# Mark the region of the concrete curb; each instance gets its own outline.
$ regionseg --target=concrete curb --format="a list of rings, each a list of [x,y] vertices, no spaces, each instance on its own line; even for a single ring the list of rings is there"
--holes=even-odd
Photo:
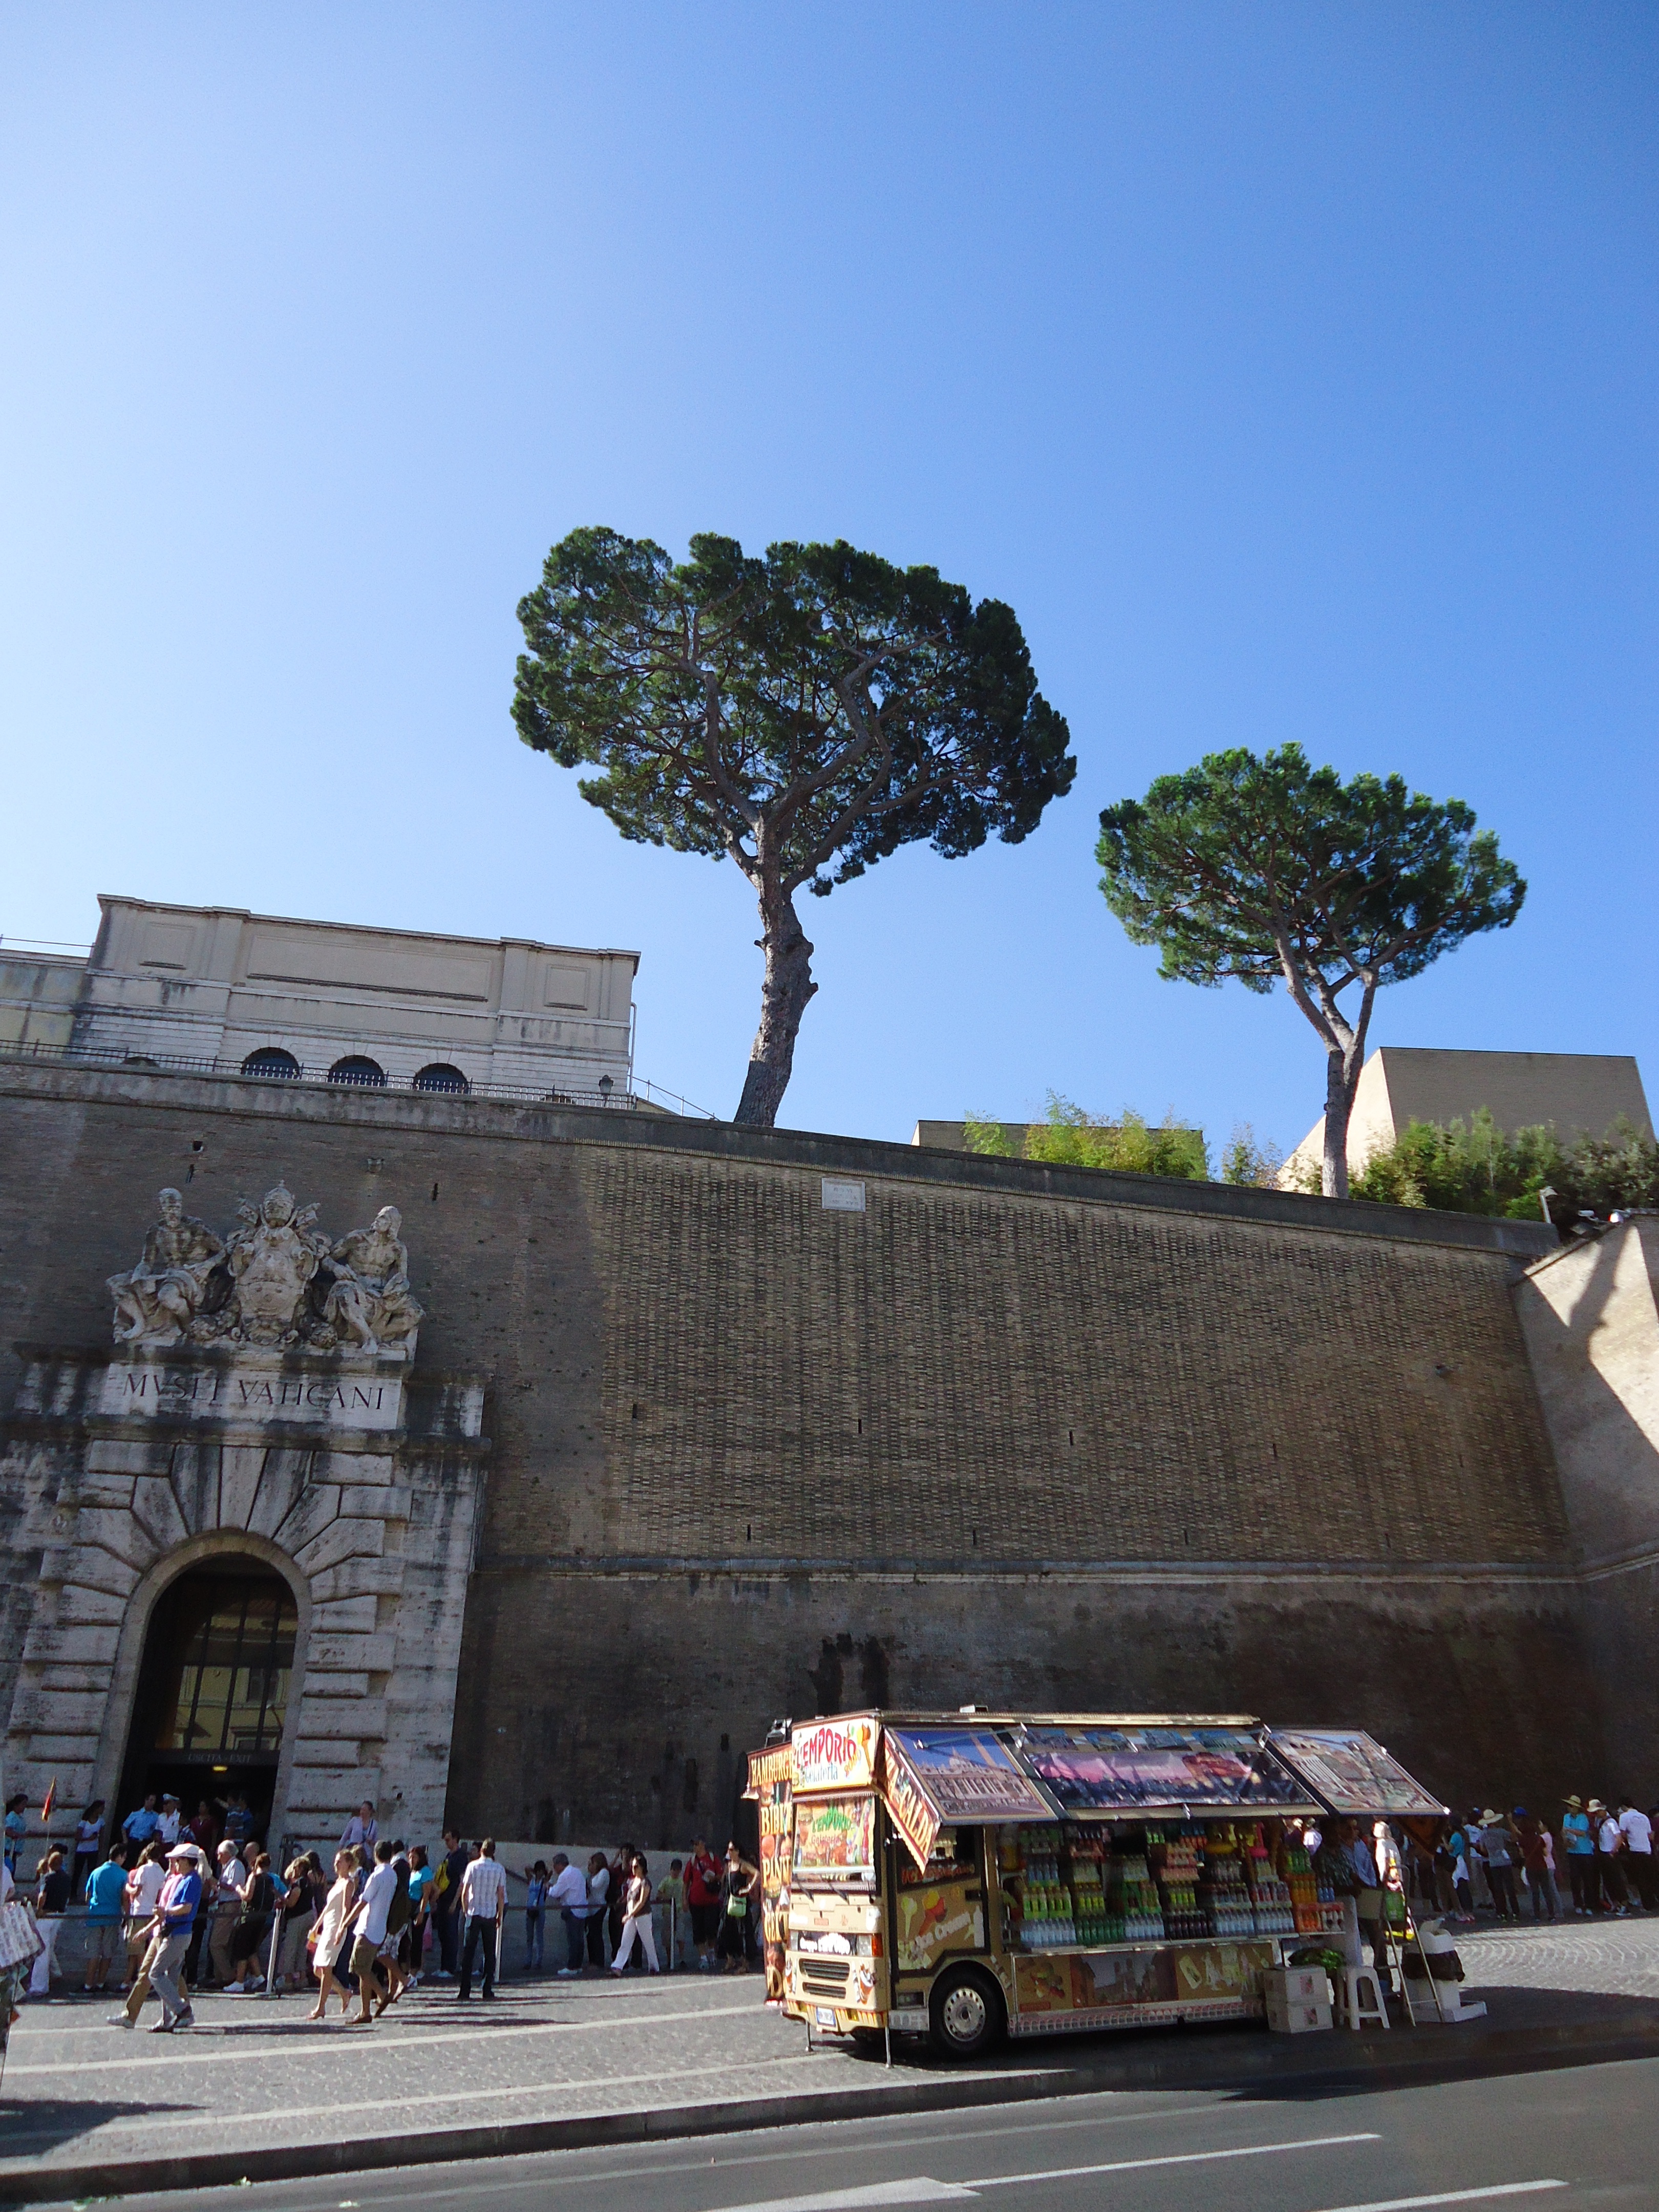
[[[1235,2050],[1194,2049],[1177,2033],[1164,2049],[1140,2051],[1081,2067],[1054,2066],[1024,2074],[954,2073],[924,2080],[765,2099],[452,2129],[410,2139],[409,2135],[55,2166],[0,2164],[0,2203],[51,2203],[422,2166],[1034,2101],[1111,2091],[1231,2088],[1247,2095],[1281,2096],[1402,2087],[1430,2081],[1659,2057],[1659,2008],[1626,2021],[1452,2033],[1429,2029],[1345,2037],[1341,2055],[1265,2038]]]

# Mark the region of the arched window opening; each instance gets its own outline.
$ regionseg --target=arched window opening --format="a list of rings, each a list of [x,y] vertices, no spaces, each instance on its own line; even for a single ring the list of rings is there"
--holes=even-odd
[[[378,1063],[366,1056],[350,1055],[339,1060],[330,1068],[327,1079],[330,1084],[356,1087],[385,1087],[386,1081],[386,1073]]]
[[[298,1623],[296,1601],[286,1581],[257,1559],[230,1558],[185,1573],[158,1601],[148,1626],[123,1778],[121,1818],[151,1793],[176,1795],[188,1820],[204,1802],[222,1826],[224,1809],[236,1796],[246,1797],[258,1835],[268,1823],[293,1675]]]
[[[469,1081],[460,1070],[449,1063],[433,1063],[421,1069],[413,1079],[413,1087],[416,1091],[465,1095],[471,1091]]]
[[[282,1048],[271,1047],[259,1048],[248,1055],[242,1064],[241,1073],[244,1076],[283,1080],[297,1079],[301,1073],[301,1064],[292,1054]]]

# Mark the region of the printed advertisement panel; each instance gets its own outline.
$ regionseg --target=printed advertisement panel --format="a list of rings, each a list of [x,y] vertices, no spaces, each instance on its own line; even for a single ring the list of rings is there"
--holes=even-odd
[[[1275,1729],[1270,1732],[1270,1741],[1334,1813],[1345,1814],[1434,1818],[1447,1811],[1380,1745],[1364,1731],[1354,1729]]]
[[[791,1747],[780,1746],[750,1755],[747,1797],[757,1803],[758,1814],[763,1952],[767,2000],[781,2000],[784,1996],[788,1923],[790,1867],[789,1863],[793,1765]]]
[[[948,1886],[900,1891],[897,1899],[897,1963],[901,1972],[928,1972],[948,1954],[962,1950],[981,1951],[985,1948],[983,1910],[977,1899],[970,1900],[963,1887]]]
[[[875,1802],[872,1796],[796,1801],[793,1806],[794,1844],[793,1874],[798,1879],[835,1881],[873,1881],[875,1869],[874,1824]]]
[[[1148,1808],[1198,1807],[1310,1812],[1317,1809],[1305,1786],[1245,1729],[1151,1726],[1127,1729],[1032,1726],[1021,1731],[1013,1744],[1018,1756],[1070,1816]]]
[[[890,1732],[884,1736],[880,1754],[882,1793],[896,1829],[921,1871],[925,1873],[941,1825],[939,1811]]]
[[[815,1722],[794,1728],[792,1735],[793,1784],[796,1792],[874,1787],[879,1723],[866,1717],[842,1721]]]
[[[943,1824],[953,1826],[1054,1820],[1057,1808],[1019,1765],[1005,1743],[988,1729],[947,1728],[936,1729],[896,1729],[889,1730],[889,1745],[896,1741]]]
[[[1261,1995],[1263,1971],[1276,1962],[1276,1947],[1269,1942],[1161,1947],[1092,1954],[1018,1955],[1014,1961],[1018,2010],[1025,2016],[1109,2012],[1133,2007],[1165,2007],[1255,1998]]]

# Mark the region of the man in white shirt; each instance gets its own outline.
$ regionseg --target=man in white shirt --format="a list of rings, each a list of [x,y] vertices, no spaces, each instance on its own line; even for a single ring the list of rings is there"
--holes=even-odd
[[[179,1800],[169,1793],[163,1796],[156,1833],[165,1850],[170,1852],[179,1839],[182,1820]]]
[[[236,1844],[228,1838],[218,1845],[216,1881],[211,1887],[211,1923],[207,1942],[209,1972],[203,1979],[215,1979],[222,1987],[228,1985],[234,1978],[230,1949],[249,1877],[239,1856]]]
[[[356,2024],[369,2024],[390,2002],[390,1982],[380,1969],[380,1952],[386,1940],[388,1911],[398,1885],[393,1862],[393,1844],[384,1839],[374,1845],[375,1863],[351,1916],[356,1929],[350,1960],[351,1971],[358,1977],[361,2007]],[[378,2004],[372,2014],[370,2002],[378,1996]]]
[[[1625,1838],[1629,1873],[1635,1884],[1644,1911],[1655,1910],[1656,1891],[1651,1820],[1639,1808],[1624,1801],[1619,1814],[1618,1825]]]
[[[483,1999],[492,2001],[501,1928],[504,1918],[507,1892],[506,1873],[496,1861],[494,1838],[483,1838],[477,1856],[465,1868],[461,1884],[460,1909],[465,1927],[458,2002],[470,1998],[474,1955],[481,1943],[483,1949]]]
[[[558,1972],[566,1978],[580,1974],[586,1949],[585,1911],[587,1901],[587,1879],[580,1869],[571,1864],[566,1854],[556,1852],[551,1864],[555,1878],[549,1893],[550,1905],[561,1913],[567,1942],[567,1963]]]

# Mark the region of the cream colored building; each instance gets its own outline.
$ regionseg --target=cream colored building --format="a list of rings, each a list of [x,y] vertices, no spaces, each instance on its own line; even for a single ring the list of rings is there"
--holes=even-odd
[[[1357,1175],[1374,1153],[1389,1147],[1412,1121],[1445,1123],[1486,1109],[1503,1131],[1552,1122],[1564,1138],[1585,1133],[1601,1136],[1621,1115],[1645,1135],[1653,1130],[1637,1061],[1633,1056],[1505,1052],[1386,1047],[1372,1051],[1362,1070],[1349,1129],[1349,1164]],[[1316,1177],[1322,1164],[1324,1121],[1322,1115],[1288,1158],[1279,1177],[1281,1188],[1300,1188],[1308,1172]]]
[[[632,1081],[634,951],[567,947],[516,939],[489,940],[257,915],[243,910],[173,906],[103,896],[98,939],[83,958],[60,950],[0,951],[0,1047],[72,1055],[100,1065],[141,1063],[184,1072],[334,1081],[356,1086],[601,1098],[628,1097]]]

